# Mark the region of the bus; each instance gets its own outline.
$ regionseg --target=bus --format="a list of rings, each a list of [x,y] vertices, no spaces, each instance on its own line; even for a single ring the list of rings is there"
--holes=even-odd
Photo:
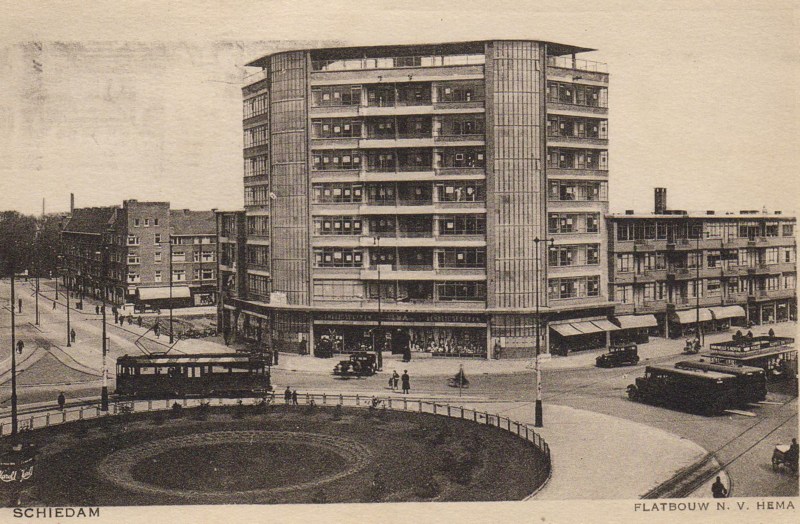
[[[116,392],[120,397],[135,398],[180,398],[188,396],[207,397],[251,397],[262,396],[271,390],[269,361],[263,357],[236,353],[212,354],[154,354],[142,356],[123,356],[118,358],[116,364]]]
[[[666,366],[647,366],[643,377],[636,378],[635,383],[628,386],[627,391],[630,399],[657,405],[663,405],[689,411],[697,412],[707,415],[717,414],[737,404],[738,400],[737,376],[727,373],[679,369]]]
[[[683,361],[675,363],[675,367],[679,369],[709,371],[731,374],[737,377],[737,385],[740,405],[759,402],[766,399],[767,391],[767,384],[766,375],[763,369],[751,366],[729,365],[707,362],[703,360],[697,361]]]

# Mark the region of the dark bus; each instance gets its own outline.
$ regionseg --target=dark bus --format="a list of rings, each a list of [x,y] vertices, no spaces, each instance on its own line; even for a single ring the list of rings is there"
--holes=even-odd
[[[765,400],[767,393],[767,384],[766,375],[763,369],[757,367],[730,365],[701,361],[684,361],[675,363],[675,367],[679,369],[709,371],[731,374],[737,377],[737,386],[740,405],[758,402]]]
[[[664,366],[647,366],[643,377],[637,377],[635,383],[627,387],[629,399],[657,405],[662,405],[709,415],[716,414],[736,405],[738,401],[737,377],[731,374],[712,371],[701,371],[687,370]]]
[[[191,396],[241,397],[246,396],[260,396],[271,390],[268,362],[265,358],[234,353],[223,354],[154,354],[143,356],[123,356],[117,359],[116,368],[116,393],[122,397],[145,398],[168,398]]]

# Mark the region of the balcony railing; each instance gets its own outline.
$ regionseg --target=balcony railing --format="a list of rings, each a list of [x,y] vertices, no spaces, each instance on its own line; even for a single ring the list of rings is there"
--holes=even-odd
[[[381,269],[384,269],[384,266],[389,265],[392,271],[431,271],[434,269],[432,264],[381,264]],[[377,265],[371,265],[367,268],[373,271],[377,271],[379,266]]]
[[[591,72],[608,73],[607,63],[605,63],[582,59],[573,59],[568,57],[556,56],[547,56],[547,66],[554,67],[579,70]]]
[[[485,54],[467,54],[459,55],[410,56],[377,58],[326,60],[312,60],[312,72],[319,72],[346,71],[355,70],[384,69],[405,68],[432,67],[467,65],[480,65],[485,63]]]

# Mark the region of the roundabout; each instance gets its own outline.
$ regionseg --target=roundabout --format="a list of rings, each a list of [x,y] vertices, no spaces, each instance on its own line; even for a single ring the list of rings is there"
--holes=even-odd
[[[184,497],[189,499],[201,496],[225,501],[232,496],[274,495],[315,488],[355,473],[368,466],[371,452],[368,447],[348,438],[310,433],[283,431],[216,431],[161,439],[114,452],[97,466],[100,476],[122,488],[142,493]]]
[[[500,427],[428,413],[334,406],[244,406],[240,405],[133,413],[70,422],[31,431],[26,438],[39,450],[36,476],[22,495],[25,506],[119,506],[205,504],[278,504],[432,501],[493,501],[525,499],[545,482],[549,458],[530,442]]]

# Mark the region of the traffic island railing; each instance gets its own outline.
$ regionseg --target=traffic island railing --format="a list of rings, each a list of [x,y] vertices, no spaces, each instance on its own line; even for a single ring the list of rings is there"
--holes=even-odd
[[[348,407],[371,409],[379,412],[383,410],[423,413],[468,421],[493,427],[511,434],[528,442],[542,455],[542,467],[536,469],[534,481],[536,488],[525,500],[531,499],[550,480],[552,473],[552,459],[549,444],[529,425],[500,415],[452,404],[420,399],[410,399],[406,397],[376,396],[353,394],[308,393],[299,395],[297,406]],[[172,411],[176,404],[182,408],[221,407],[246,407],[269,406],[273,408],[294,408],[293,402],[277,402],[273,393],[265,397],[245,398],[194,397],[190,398],[173,398],[153,400],[114,400],[110,402],[108,411],[102,411],[98,402],[75,403],[60,410],[22,412],[18,417],[18,432],[23,433],[53,426],[87,420],[121,416],[142,412]],[[7,437],[11,431],[10,419],[5,417],[0,420],[0,437]]]

